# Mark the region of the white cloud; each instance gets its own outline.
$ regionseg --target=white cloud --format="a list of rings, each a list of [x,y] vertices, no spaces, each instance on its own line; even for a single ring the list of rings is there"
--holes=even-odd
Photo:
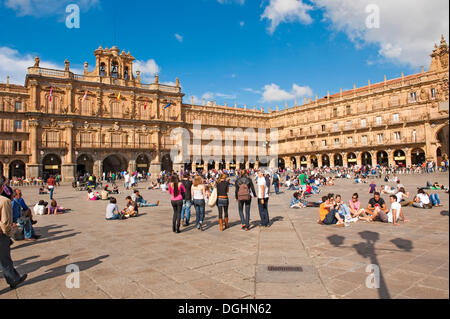
[[[176,86],[176,83],[172,81],[166,81],[168,82],[163,82],[160,84],[171,86]]]
[[[183,36],[179,35],[180,34],[175,34],[175,38],[180,42],[184,41],[183,40]]]
[[[240,24],[241,27],[244,27],[245,23],[244,21],[241,21]]]
[[[29,54],[20,54],[17,50],[6,47],[0,47],[0,81],[5,82],[7,76],[10,76],[10,81],[11,83],[23,85],[24,83],[28,68],[34,66],[35,60],[34,62],[35,55]],[[40,67],[53,69],[64,70],[64,64],[59,65],[54,63],[40,60]],[[74,68],[69,69],[76,74],[82,74],[82,70]]]
[[[276,84],[272,83],[272,84],[264,86],[262,96],[263,94],[262,101],[265,102],[272,102],[287,101],[292,100],[298,98],[312,96],[313,94],[312,89],[307,86],[302,87],[294,83],[292,89],[290,92],[283,90]]]
[[[273,34],[278,25],[284,22],[292,22],[299,21],[305,24],[309,24],[312,23],[312,19],[308,12],[308,11],[313,9],[313,7],[309,5],[302,2],[302,0],[270,0],[270,4],[265,8],[264,12],[261,17],[261,19],[267,19],[271,21],[270,27],[268,29],[271,35]]]
[[[74,3],[74,1],[70,0],[4,0],[4,6],[15,11],[16,11],[18,16],[30,16],[39,17],[52,15],[59,14],[65,14],[65,9],[67,5]],[[80,7],[81,10],[88,10],[93,7],[99,4],[99,0],[80,0],[75,3]]]
[[[153,82],[153,77],[160,72],[160,68],[156,63],[154,59],[150,59],[146,61],[136,60],[134,64],[134,70],[137,71],[141,71],[141,76],[144,81],[144,82],[151,83]]]
[[[251,93],[258,94],[262,94],[262,91],[258,90],[255,90],[251,88],[244,88],[243,90]]]
[[[382,61],[390,61],[417,67],[421,65],[427,65],[435,42],[439,42],[442,33],[448,41],[449,31],[449,20],[448,16],[449,6],[449,1],[433,0],[397,0],[393,1],[377,0],[343,0],[339,1],[331,0],[311,0],[316,6],[324,11],[324,19],[331,23],[331,29],[343,32],[354,42],[357,47],[369,44],[374,44],[380,47],[378,53]],[[380,10],[380,28],[367,28],[366,20],[371,13],[366,13],[366,7],[370,4],[376,5]]]

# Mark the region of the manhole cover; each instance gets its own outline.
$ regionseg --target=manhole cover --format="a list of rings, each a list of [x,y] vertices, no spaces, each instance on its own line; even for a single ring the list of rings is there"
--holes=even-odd
[[[268,266],[268,271],[275,272],[303,272],[303,271],[302,267],[296,266],[297,267],[289,266]]]

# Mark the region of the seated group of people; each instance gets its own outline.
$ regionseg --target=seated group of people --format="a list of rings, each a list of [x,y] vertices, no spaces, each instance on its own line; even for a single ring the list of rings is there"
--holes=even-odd
[[[126,206],[123,210],[119,211],[116,198],[113,197],[109,198],[110,202],[107,206],[106,211],[106,220],[111,220],[126,219],[132,217],[137,217],[138,215],[139,207],[155,207],[159,206],[159,200],[154,204],[148,203],[141,195],[139,190],[134,190],[132,195],[126,197]]]
[[[386,223],[392,223],[397,226],[399,220],[407,222],[403,214],[401,205],[396,195],[390,195],[389,199],[391,204],[390,209],[387,209],[385,201],[381,197],[379,192],[375,192],[374,197],[370,199],[367,208],[361,208],[361,203],[359,202],[357,193],[353,194],[352,198],[347,205],[343,202],[341,196],[332,194],[323,197],[319,210],[319,224],[343,226],[347,226],[352,222],[356,223],[357,221],[362,220],[367,222],[380,221]]]
[[[52,200],[49,207],[46,206],[48,206],[48,202],[43,201],[45,200],[40,200],[34,207],[33,209],[35,214],[38,215],[46,215],[44,214],[51,215],[56,215],[63,214],[69,210],[59,205],[58,205],[56,201],[57,200]]]

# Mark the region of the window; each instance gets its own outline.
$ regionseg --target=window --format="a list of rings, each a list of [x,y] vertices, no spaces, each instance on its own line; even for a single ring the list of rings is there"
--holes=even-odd
[[[334,123],[334,131],[338,131],[339,129],[338,123]]]
[[[105,63],[101,63],[99,71],[100,76],[102,77],[106,76],[106,68]]]
[[[326,128],[326,126],[324,125],[322,125],[322,132],[325,132]]]
[[[397,113],[395,114],[393,114],[393,121],[395,122],[399,122],[399,114]]]
[[[349,115],[351,114],[351,107],[352,106],[348,105],[346,107],[346,114]]]
[[[401,132],[394,132],[394,140],[396,141],[400,141],[401,139]]]
[[[367,123],[366,124],[366,119],[362,119],[361,122],[361,127],[366,127]]]
[[[340,142],[339,138],[335,138],[334,141],[334,143],[337,147],[340,143]]]
[[[416,92],[412,92],[411,94],[410,92],[410,102],[416,102],[417,98]]]
[[[376,123],[377,125],[381,125],[382,123],[382,118],[383,117],[380,116],[376,117]]]
[[[333,117],[337,117],[338,115],[338,113],[337,108],[334,108],[333,111]]]
[[[17,129],[15,130],[22,129],[22,121],[20,120],[15,120],[14,124],[14,128]]]
[[[361,141],[363,145],[367,145],[368,142],[367,135],[363,135],[361,139]]]
[[[382,133],[378,134],[377,135],[377,139],[378,143],[383,143],[384,141],[384,137]]]
[[[353,144],[353,138],[352,137],[348,137],[347,140],[347,144],[349,145]]]
[[[22,141],[14,141],[14,152],[21,152],[22,150]]]
[[[114,61],[112,62],[111,71],[111,77],[114,78],[118,78],[119,72],[119,67],[118,62]]]
[[[435,88],[431,88],[431,98],[434,98],[432,99],[436,98],[436,89]]]
[[[327,146],[327,144],[326,140],[322,140],[322,145],[323,147]]]
[[[413,142],[417,142],[417,133],[415,129],[414,129],[412,134],[413,136]]]
[[[15,111],[21,111],[22,109],[22,103],[20,102],[16,102],[15,105]]]
[[[124,72],[124,78],[125,80],[129,80],[129,68],[127,67],[125,67]]]

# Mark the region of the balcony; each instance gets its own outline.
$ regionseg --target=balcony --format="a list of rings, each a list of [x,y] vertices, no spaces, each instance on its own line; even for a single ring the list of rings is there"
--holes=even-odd
[[[74,142],[74,148],[78,150],[102,149],[123,150],[139,150],[156,149],[156,144],[152,143],[136,143],[114,142],[107,142],[103,143],[99,142]]]
[[[41,148],[44,149],[66,149],[68,148],[68,144],[66,142],[62,141],[42,141]]]

